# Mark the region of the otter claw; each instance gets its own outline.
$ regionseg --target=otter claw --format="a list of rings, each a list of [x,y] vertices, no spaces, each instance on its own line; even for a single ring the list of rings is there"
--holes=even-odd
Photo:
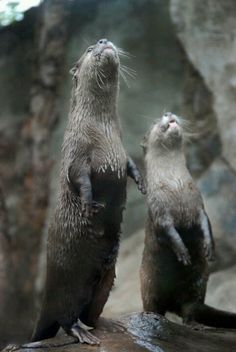
[[[186,251],[185,253],[181,253],[177,255],[178,261],[183,263],[186,266],[191,264],[191,261],[189,253]]]
[[[80,327],[80,325],[76,323],[76,324],[73,325],[70,330],[70,335],[77,338],[78,339],[80,343],[85,343],[91,345],[98,345],[100,344],[100,340],[86,329]]]
[[[83,214],[87,219],[90,215],[91,210],[90,212],[91,207],[90,203],[83,203],[82,206],[82,212]]]
[[[144,196],[147,192],[146,189],[147,188],[143,185],[145,184],[142,184],[138,186],[138,188],[141,192]]]
[[[95,213],[100,212],[98,211],[105,208],[105,204],[94,201],[92,203],[92,211]]]
[[[208,261],[214,261],[214,250],[212,246],[210,245],[206,245],[208,244],[204,245],[204,254]]]
[[[83,202],[82,205],[82,212],[85,217],[88,218],[94,214],[94,213],[98,213],[100,210],[105,208],[105,204],[99,203],[95,201],[91,201],[93,202]]]
[[[140,177],[135,180],[137,184],[138,188],[141,192],[141,193],[145,195],[146,193],[146,187],[144,183],[142,178]]]

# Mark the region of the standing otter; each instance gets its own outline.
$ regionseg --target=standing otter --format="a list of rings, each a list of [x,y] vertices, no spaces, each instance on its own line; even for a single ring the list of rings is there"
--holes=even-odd
[[[200,193],[188,171],[183,151],[183,132],[180,119],[171,113],[165,113],[161,120],[156,122],[144,140],[147,186],[148,219],[146,229],[145,245],[140,273],[141,279],[141,290],[144,310],[158,313],[163,315],[168,311],[173,312],[183,317],[184,322],[189,323],[195,322],[215,327],[236,328],[236,314],[229,313],[217,310],[204,304],[208,275],[208,261],[213,258],[214,246],[210,222],[204,208],[203,201]]]
[[[122,145],[120,124],[117,112],[117,99],[119,87],[119,58],[117,48],[106,39],[101,39],[95,46],[90,46],[72,70],[74,84],[72,92],[71,107],[62,149],[61,188],[54,218],[49,229],[47,252],[47,275],[42,310],[32,340],[36,341],[52,337],[56,334],[60,326],[69,334],[77,338],[81,343],[98,344],[98,339],[89,332],[89,326],[94,326],[108,298],[115,276],[115,264],[119,245],[120,229],[122,214],[126,198],[126,188],[127,176],[133,178],[141,191],[145,192],[141,176],[132,160],[128,158]]]

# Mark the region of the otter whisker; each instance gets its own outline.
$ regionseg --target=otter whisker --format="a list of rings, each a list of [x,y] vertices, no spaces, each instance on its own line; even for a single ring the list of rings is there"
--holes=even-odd
[[[98,71],[97,74],[97,76],[103,86],[105,85],[105,84],[101,76],[101,72]]]
[[[163,115],[167,113],[167,109],[165,107],[162,112],[162,116]]]
[[[136,73],[135,71],[130,69],[126,66],[124,65],[120,65],[121,70],[122,70],[128,75],[132,78],[136,78]]]
[[[82,37],[82,41],[87,45],[85,46],[89,46],[90,44],[90,42],[84,37]]]
[[[133,75],[125,70],[126,69],[121,68],[121,71],[132,79],[135,79],[137,77]]]
[[[191,127],[192,123],[191,121],[185,119],[180,116],[179,117],[180,122],[181,120],[181,125],[187,127],[191,126],[189,127]]]
[[[146,114],[139,114],[136,116],[143,118],[147,120],[152,121],[154,120],[154,117]]]
[[[100,78],[97,68],[95,71],[95,79],[97,84],[100,89],[102,89],[102,87],[99,82],[99,77],[101,81],[101,76]]]
[[[118,55],[125,56],[123,57],[130,58],[135,56],[132,55],[128,52],[120,48],[116,47],[117,51],[118,51]]]
[[[128,66],[127,66],[123,64],[121,66],[127,70],[128,71],[133,73],[134,74],[138,74],[135,72],[137,71],[133,69]]]
[[[183,138],[185,143],[192,143],[199,138],[199,133],[195,132],[189,133],[183,130]]]
[[[130,88],[130,86],[124,72],[120,69],[119,72],[124,81],[128,88]]]
[[[103,89],[103,84],[100,76],[98,74],[97,77],[97,82],[100,89]],[[99,81],[98,80],[100,80],[100,84]]]
[[[99,72],[104,78],[106,78],[106,76],[103,70],[102,70],[100,67]]]

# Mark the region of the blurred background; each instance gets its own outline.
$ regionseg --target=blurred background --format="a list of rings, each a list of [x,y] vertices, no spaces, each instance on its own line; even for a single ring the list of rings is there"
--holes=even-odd
[[[140,141],[150,124],[165,111],[172,111],[190,121],[193,136],[186,146],[186,152],[189,168],[203,194],[205,205],[211,221],[216,242],[217,256],[211,268],[212,273],[208,287],[207,302],[214,306],[236,312],[236,75],[236,2],[232,0],[116,0],[22,0],[14,1],[0,0],[0,345],[10,342],[26,341],[31,335],[35,319],[39,309],[45,275],[45,254],[48,223],[54,208],[58,190],[60,161],[60,150],[70,102],[71,80],[69,70],[87,47],[104,37],[130,53],[130,58],[122,58],[122,63],[136,71],[136,78],[127,75],[127,84],[121,79],[119,106],[125,147],[142,170],[143,159]],[[128,197],[117,269],[117,280],[103,314],[114,317],[127,312],[141,310],[138,272],[142,253],[146,212],[144,199],[131,181],[128,186]]]

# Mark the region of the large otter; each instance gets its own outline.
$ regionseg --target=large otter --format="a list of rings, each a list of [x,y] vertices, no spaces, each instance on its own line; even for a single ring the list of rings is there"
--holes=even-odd
[[[55,214],[49,230],[47,252],[47,275],[42,310],[33,336],[32,341],[40,340],[54,336],[57,332],[60,326],[69,334],[78,338],[81,343],[98,344],[99,340],[88,331],[89,326],[94,326],[108,298],[115,275],[115,264],[119,245],[120,229],[122,214],[126,198],[126,189],[127,175],[134,179],[141,191],[145,192],[141,177],[133,161],[127,156],[122,144],[120,124],[117,112],[117,99],[119,87],[119,58],[117,48],[105,38],[87,49],[72,71],[74,84],[72,92],[71,107],[62,149],[61,188]]]
[[[213,258],[214,246],[210,222],[204,208],[202,197],[187,168],[183,150],[183,141],[184,131],[181,125],[181,120],[176,116],[167,112],[160,120],[156,122],[144,140],[147,186],[148,219],[146,229],[145,245],[140,273],[141,279],[141,290],[144,310],[164,314],[168,311],[173,312],[183,317],[184,322],[194,324],[194,322],[216,327],[236,328],[236,314],[220,311],[204,304],[208,275],[208,260]]]

